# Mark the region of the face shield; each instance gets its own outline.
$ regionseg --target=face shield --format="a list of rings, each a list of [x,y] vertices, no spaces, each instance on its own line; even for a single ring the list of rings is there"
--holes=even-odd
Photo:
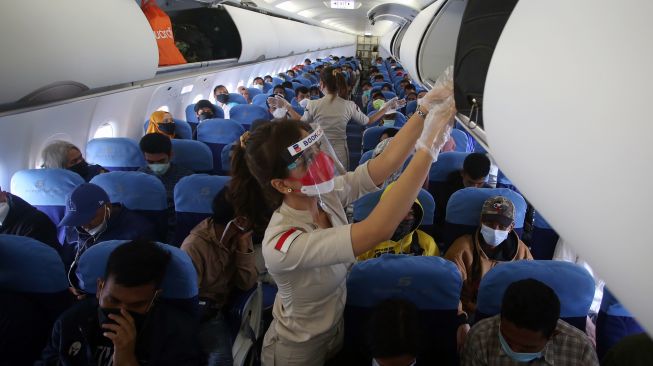
[[[344,169],[322,129],[319,126],[300,141],[289,146],[284,153],[290,174],[287,180],[300,183],[302,188],[294,189],[308,196],[319,196],[332,192],[335,188],[335,178],[345,173]]]

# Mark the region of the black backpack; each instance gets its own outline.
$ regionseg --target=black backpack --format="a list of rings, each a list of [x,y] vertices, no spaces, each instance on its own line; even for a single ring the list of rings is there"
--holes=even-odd
[[[468,0],[462,19],[457,44],[454,65],[454,94],[457,111],[467,116],[483,128],[482,110],[484,86],[490,62],[498,40],[507,21],[518,0]]]

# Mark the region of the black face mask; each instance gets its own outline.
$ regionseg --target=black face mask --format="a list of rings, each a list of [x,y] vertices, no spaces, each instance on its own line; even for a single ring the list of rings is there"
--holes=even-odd
[[[229,95],[227,94],[219,94],[217,95],[216,96],[216,100],[221,103],[223,104],[227,104],[229,101]]]
[[[158,125],[158,129],[164,133],[171,135],[172,134],[175,132],[175,123],[162,123]]]
[[[400,223],[394,233],[391,239],[391,240],[396,242],[401,240],[410,233],[413,229],[413,227],[415,222],[414,218],[410,220],[405,220],[401,222]]]
[[[203,121],[208,119],[212,119],[213,118],[213,114],[210,112],[207,112],[200,114],[198,118],[199,121]]]
[[[88,163],[84,160],[83,160],[78,163],[68,168],[68,170],[72,171],[78,174],[82,177],[86,177],[88,174],[88,167],[89,167]]]
[[[98,307],[98,320],[102,331],[112,331],[101,327],[104,324],[116,324],[118,323],[109,318],[109,314],[120,315],[122,316],[120,309],[112,308],[106,308]],[[142,329],[147,317],[147,313],[143,314],[134,312],[132,311],[128,311],[134,320],[135,326],[137,333]]]

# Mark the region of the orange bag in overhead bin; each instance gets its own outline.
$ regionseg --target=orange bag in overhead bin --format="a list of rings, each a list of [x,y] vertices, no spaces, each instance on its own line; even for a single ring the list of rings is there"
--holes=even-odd
[[[159,66],[167,66],[172,65],[185,64],[186,60],[176,46],[172,30],[172,25],[169,17],[157,4],[155,0],[145,0],[141,2],[141,8],[149,22],[156,39],[159,52]]]

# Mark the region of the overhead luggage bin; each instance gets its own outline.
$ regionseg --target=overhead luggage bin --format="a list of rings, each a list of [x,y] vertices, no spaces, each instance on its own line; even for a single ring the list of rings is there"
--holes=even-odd
[[[154,34],[146,18],[136,2],[132,0],[99,1],[69,0],[59,1],[35,0],[12,2],[11,6],[5,6],[0,14],[0,48],[2,52],[0,67],[2,86],[0,90],[0,105],[21,101],[25,105],[73,97],[87,90],[153,78],[158,67],[158,50]]]

